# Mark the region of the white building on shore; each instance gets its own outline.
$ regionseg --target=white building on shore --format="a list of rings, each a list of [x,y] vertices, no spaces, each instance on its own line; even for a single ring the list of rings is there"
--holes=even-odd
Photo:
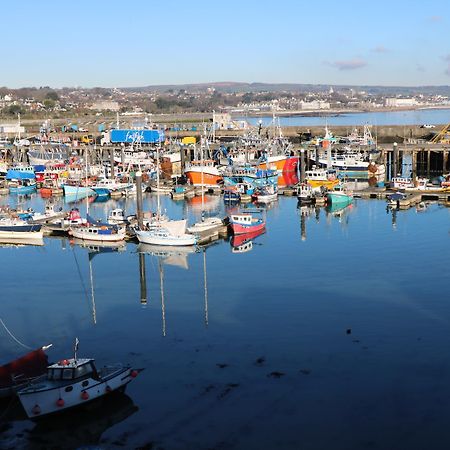
[[[414,98],[386,98],[385,101],[385,106],[388,107],[396,108],[401,107],[410,107],[417,106],[418,104],[417,100]]]

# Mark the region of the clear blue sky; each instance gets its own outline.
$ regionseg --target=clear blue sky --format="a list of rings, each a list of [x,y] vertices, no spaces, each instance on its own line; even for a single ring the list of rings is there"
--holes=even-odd
[[[369,2],[352,0],[328,0],[316,1],[294,0],[231,0],[225,1],[209,0],[127,0],[75,0],[71,2],[55,0],[2,1],[2,41],[0,85],[16,88],[23,86],[95,86],[116,87],[224,81],[313,83],[318,84],[429,85],[450,84],[450,0],[381,0]]]

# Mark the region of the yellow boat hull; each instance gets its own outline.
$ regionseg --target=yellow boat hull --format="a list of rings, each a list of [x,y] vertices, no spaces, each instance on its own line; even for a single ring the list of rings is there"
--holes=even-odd
[[[323,186],[330,190],[334,188],[338,183],[339,185],[339,180],[335,179],[336,180],[307,180],[307,183],[313,188],[319,188]]]

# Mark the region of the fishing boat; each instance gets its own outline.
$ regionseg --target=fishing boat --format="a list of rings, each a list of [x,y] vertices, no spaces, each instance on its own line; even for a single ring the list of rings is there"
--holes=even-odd
[[[201,221],[197,222],[188,228],[187,229],[188,233],[197,234],[216,229],[224,224],[221,218],[216,216],[211,216],[205,217],[205,192],[204,185],[205,187],[204,178],[204,174],[202,170],[200,179],[201,183]],[[203,160],[200,161],[203,162]]]
[[[204,160],[203,162],[197,161],[192,161],[186,164],[185,173],[191,185],[196,186],[203,186],[214,187],[218,185],[222,180],[222,176],[213,160]],[[202,181],[202,173],[203,175],[203,184]]]
[[[100,179],[94,184],[91,187],[94,191],[98,193],[97,190],[103,193],[106,189],[109,193],[117,191],[118,192],[123,192],[133,187],[133,183],[129,182],[124,182],[117,180],[105,178]]]
[[[140,243],[167,246],[175,246],[196,245],[198,238],[194,235],[186,233],[186,228],[187,220],[170,220],[161,214],[160,194],[158,189],[157,194],[157,212],[155,216],[151,218],[147,225],[142,229],[137,229],[135,232]],[[157,178],[156,182],[159,189],[160,179],[159,175],[160,171],[159,162],[159,148],[157,148],[157,155],[156,160],[158,165],[156,170]]]
[[[126,217],[123,209],[119,208],[114,208],[116,209],[111,210],[107,217],[108,223],[113,224],[124,224],[128,223],[127,217]]]
[[[223,195],[223,199],[225,203],[235,203],[239,202],[241,198],[240,193],[237,187],[235,186],[228,186],[224,188]]]
[[[51,344],[29,352],[22,356],[1,366],[0,367],[0,399],[6,397],[15,395],[17,391],[25,387],[36,378],[46,373],[46,371],[48,364],[48,357],[45,351],[51,347]]]
[[[64,218],[67,214],[60,206],[58,207],[51,203],[46,204],[46,205],[43,213],[33,211],[29,219],[29,223],[46,223],[53,222],[58,219]]]
[[[257,210],[247,211],[249,212],[244,212],[230,215],[229,218],[230,225],[234,234],[241,234],[260,231],[265,228],[265,220],[261,215],[261,211]]]
[[[165,222],[157,223],[150,226],[148,230],[136,230],[136,235],[140,243],[167,246],[186,246],[195,245],[198,239],[195,235],[186,233],[186,225],[187,221],[185,220],[169,220]]]
[[[278,189],[277,185],[270,184],[265,186],[257,188],[253,194],[252,199],[259,203],[269,203],[277,200],[278,196]]]
[[[388,206],[396,208],[400,208],[400,201],[405,200],[407,197],[405,193],[400,192],[396,192],[392,194],[390,194],[386,197],[388,202]]]
[[[300,183],[297,187],[296,193],[298,201],[302,204],[309,204],[313,202],[314,196],[313,190],[310,184],[308,183]]]
[[[69,234],[75,238],[92,241],[109,242],[115,242],[124,240],[126,236],[126,231],[124,227],[120,227],[115,224],[104,223],[96,220],[87,214],[86,219],[86,223],[80,225],[70,226]]]
[[[39,148],[30,149],[27,153],[30,165],[34,166],[39,165],[59,164],[64,163],[69,160],[70,156],[70,148],[64,145],[55,148],[51,147],[45,147],[41,145]]]
[[[0,239],[4,238],[9,239],[43,239],[43,233],[41,230],[42,224],[31,224],[19,218],[14,218],[6,217],[0,219]]]
[[[335,170],[331,170],[314,168],[313,169],[305,171],[305,176],[306,180],[311,186],[314,191],[320,191],[321,188],[332,189],[339,183]]]
[[[9,169],[6,175],[6,179],[8,183],[9,192],[12,194],[20,194],[24,195],[29,194],[35,192],[37,187],[36,180],[34,172]]]
[[[64,194],[69,200],[74,201],[84,199],[91,196],[95,196],[96,193],[91,187],[87,186],[64,184],[63,183],[62,187],[64,191]]]
[[[105,366],[100,369],[96,368],[94,358],[77,358],[78,338],[75,344],[74,358],[64,359],[47,367],[47,374],[39,378],[28,386],[18,391],[17,394],[27,416],[31,419],[36,419],[73,408],[99,398],[111,392],[125,389],[127,384],[138,375],[140,371],[124,365]]]
[[[353,195],[346,187],[342,185],[338,185],[332,191],[328,191],[325,195],[326,197],[326,201],[328,205],[333,205],[337,207],[345,207],[353,202]]]

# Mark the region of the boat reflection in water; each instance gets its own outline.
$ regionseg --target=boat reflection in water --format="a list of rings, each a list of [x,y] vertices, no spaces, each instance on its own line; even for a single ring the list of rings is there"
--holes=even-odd
[[[77,238],[70,238],[70,244],[76,246],[86,249],[90,253],[106,253],[117,252],[126,250],[126,241],[109,242],[93,241],[85,240]]]
[[[237,235],[233,235],[230,242],[231,244],[231,249],[232,253],[245,253],[253,249],[253,240],[257,237],[265,233],[265,228],[259,230],[245,233]]]
[[[191,254],[196,253],[197,249],[193,246],[169,246],[153,245],[149,244],[139,243],[138,248],[137,246],[138,253],[147,254],[161,258],[162,263],[175,266],[186,269],[189,269],[187,256]]]
[[[301,201],[298,201],[297,208],[300,214],[300,220],[301,240],[306,242],[307,234],[306,221],[314,215],[317,223],[320,219],[320,207],[302,203]]]
[[[209,321],[208,316],[208,293],[207,282],[206,259],[206,246],[201,251],[198,247],[174,246],[164,246],[139,243],[137,250],[139,254],[140,293],[142,306],[147,304],[147,288],[145,262],[145,255],[150,255],[156,257],[158,261],[159,280],[160,288],[161,313],[162,321],[162,336],[166,336],[165,292],[164,287],[164,265],[166,264],[179,267],[188,270],[188,255],[202,251],[203,255],[203,268],[204,284],[203,288],[204,292],[204,316],[205,326],[208,326]]]
[[[15,247],[30,246],[42,246],[44,245],[44,241],[42,237],[38,238],[15,238],[1,237],[0,240],[0,246],[11,246]]]
[[[36,448],[87,448],[87,446],[96,446],[100,444],[104,433],[113,426],[123,421],[139,410],[130,397],[121,392],[113,392],[97,400],[94,400],[73,410],[69,410],[47,418],[41,418],[31,431],[17,434],[13,432],[14,428],[12,422],[26,420],[25,413],[18,408],[10,408],[6,411],[5,422],[11,426],[11,436],[5,431],[0,441],[0,445],[5,438],[12,446],[11,448],[22,448],[23,444],[22,439],[36,444]]]
[[[353,211],[353,204],[345,205],[347,206],[335,205],[332,204],[325,207],[326,215],[327,213],[327,218],[331,218],[332,217],[337,218],[339,222],[344,224],[348,224],[349,214],[349,213]]]

